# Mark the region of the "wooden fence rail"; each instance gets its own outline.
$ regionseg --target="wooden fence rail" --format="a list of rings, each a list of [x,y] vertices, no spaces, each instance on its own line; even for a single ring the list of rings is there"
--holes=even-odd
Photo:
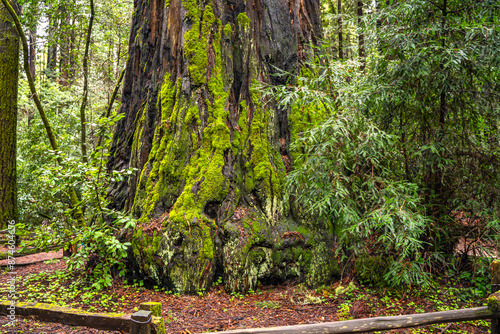
[[[8,302],[0,302],[0,314],[14,317],[29,317],[40,321],[58,323],[73,326],[82,326],[95,329],[128,332],[131,334],[148,334],[152,333],[161,334],[165,334],[165,326],[161,314],[161,303],[144,303],[139,306],[141,310],[132,314],[118,313],[95,313],[48,304],[40,303],[15,303],[14,307]]]
[[[332,334],[361,333],[415,327],[443,323],[485,319],[489,319],[499,317],[500,313],[494,313],[485,306],[467,309],[407,315],[378,317],[325,323],[263,328],[246,329],[242,329],[218,332],[218,334],[311,334]]]

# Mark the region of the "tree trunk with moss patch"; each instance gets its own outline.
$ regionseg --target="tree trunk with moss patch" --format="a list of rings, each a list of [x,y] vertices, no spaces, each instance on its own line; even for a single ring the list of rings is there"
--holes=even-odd
[[[18,215],[17,206],[16,165],[16,147],[17,113],[17,93],[19,54],[19,38],[13,23],[12,17],[4,6],[0,2],[0,228],[5,229],[9,221],[16,220]]]
[[[149,2],[137,2],[130,37],[129,58],[125,75],[121,111],[127,115],[118,125],[108,166],[114,169],[136,167],[139,171],[126,182],[112,185],[110,194],[114,207],[132,212],[141,222],[130,236],[132,241],[131,262],[136,272],[176,291],[193,292],[205,289],[221,275],[227,291],[243,291],[254,288],[258,282],[276,282],[296,278],[313,285],[326,283],[339,273],[332,249],[334,240],[331,228],[324,223],[305,221],[298,212],[291,212],[289,203],[283,202],[283,179],[292,166],[288,146],[295,133],[302,130],[294,126],[290,111],[277,108],[273,101],[266,101],[255,87],[257,81],[278,85],[287,83],[287,77],[275,76],[277,68],[296,74],[300,69],[300,62],[308,56],[310,43],[316,43],[320,32],[319,5],[315,0],[211,1],[185,0],[153,0]]]

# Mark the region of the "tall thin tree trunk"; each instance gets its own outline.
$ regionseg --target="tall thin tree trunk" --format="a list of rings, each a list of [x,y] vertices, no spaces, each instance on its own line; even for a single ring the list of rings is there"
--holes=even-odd
[[[91,41],[92,27],[95,13],[94,10],[94,4],[93,0],[90,0],[90,5],[91,13],[88,26],[86,40],[84,56],[83,61],[83,70],[84,82],[83,89],[82,102],[80,108],[81,134],[81,145],[82,161],[87,164],[88,161],[87,153],[86,134],[86,116],[85,111],[87,103],[88,95],[88,67],[89,49]]]
[[[75,46],[76,37],[75,30],[76,18],[74,17],[72,18],[71,29],[70,39],[69,52],[69,77],[70,83],[73,83],[75,77],[76,69],[76,63],[77,59],[76,55]]]
[[[48,29],[47,46],[47,63],[46,67],[47,75],[51,80],[55,80],[56,76],[57,56],[57,44],[55,40],[55,32],[57,24],[57,20],[53,18],[53,14],[48,16],[49,25]]]
[[[0,3],[0,103],[0,228],[5,229],[10,221],[17,221],[18,217],[17,198],[16,161],[17,110],[17,103],[19,64],[19,36],[13,24],[13,19],[3,4]]]
[[[29,60],[30,70],[31,74],[35,81],[36,75],[36,26],[35,29],[30,31],[29,34]]]
[[[121,52],[121,41],[120,34],[118,40],[117,52],[116,69],[120,69]]]
[[[364,71],[366,63],[365,58],[365,48],[364,43],[363,24],[362,20],[363,14],[363,2],[360,0],[358,0],[357,3],[358,28],[360,32],[358,36],[358,55],[360,59],[361,63],[360,70]]]
[[[67,8],[63,5],[61,5],[60,10],[62,14],[60,25],[59,34],[60,34],[59,41],[60,58],[59,60],[60,82],[61,86],[65,87],[69,87],[69,73],[70,69],[69,62],[69,51],[70,43],[68,39],[69,30],[73,28],[70,27],[69,14]]]
[[[338,33],[339,46],[338,50],[339,54],[339,59],[343,59],[344,58],[343,49],[343,30],[342,23],[343,25],[341,14],[342,16],[342,0],[338,0],[338,11],[337,9],[338,15],[338,24],[339,28]]]

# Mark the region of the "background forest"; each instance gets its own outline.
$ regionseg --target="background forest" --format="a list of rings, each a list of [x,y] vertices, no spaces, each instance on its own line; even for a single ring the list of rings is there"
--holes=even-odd
[[[322,38],[303,52],[308,54],[294,72],[277,68],[274,74],[282,84],[254,83],[253,89],[289,112],[292,127],[290,151],[293,167],[283,179],[282,198],[302,216],[321,222],[321,228],[334,231],[336,237],[335,261],[341,265],[339,276],[355,277],[362,282],[393,286],[431,284],[441,275],[459,276],[464,272],[486,276],[490,256],[495,255],[499,229],[500,77],[500,4],[496,0],[475,1],[471,0],[333,1],[321,0]],[[37,233],[36,246],[43,248],[59,242],[74,250],[70,268],[85,268],[90,281],[99,289],[112,284],[112,275],[125,273],[123,262],[130,245],[130,232],[142,216],[114,208],[107,195],[113,183],[125,180],[142,172],[131,166],[117,170],[107,169],[115,124],[125,115],[119,113],[120,96],[112,103],[135,36],[130,35],[133,3],[115,0],[88,2],[19,0],[21,24],[28,39],[29,54],[25,54],[42,104],[61,150],[55,153],[45,133],[46,129],[33,101],[25,72],[20,72],[17,139],[18,228]],[[70,188],[77,192],[77,202],[71,201]],[[78,218],[77,207],[83,209],[82,218]],[[75,249],[80,243],[88,246]]]

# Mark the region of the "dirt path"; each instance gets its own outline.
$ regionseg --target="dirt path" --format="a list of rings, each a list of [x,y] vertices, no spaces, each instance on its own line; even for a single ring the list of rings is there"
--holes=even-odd
[[[61,259],[63,256],[63,250],[61,249],[57,251],[45,252],[34,254],[14,258],[15,266],[21,266],[33,264],[53,259]],[[0,260],[0,267],[4,267],[8,265],[8,259]]]

